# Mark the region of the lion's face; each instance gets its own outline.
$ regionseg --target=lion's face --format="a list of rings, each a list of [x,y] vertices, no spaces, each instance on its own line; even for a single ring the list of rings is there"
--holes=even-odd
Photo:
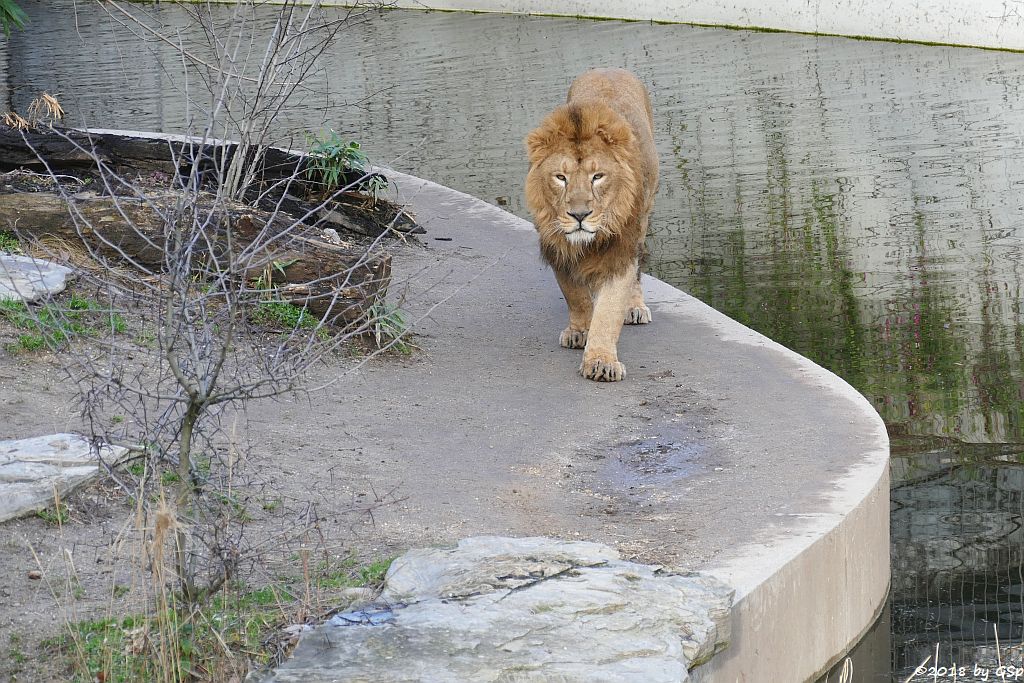
[[[526,139],[531,165],[527,178],[526,197],[542,241],[580,246],[615,235],[624,216],[632,209],[637,189],[636,175],[623,158],[632,153],[633,137],[627,123],[604,106],[587,110],[566,106],[556,110]]]
[[[543,184],[543,192],[551,214],[548,230],[552,236],[562,235],[570,244],[583,245],[589,243],[600,233],[609,233],[612,229],[608,208],[613,204],[621,184],[621,174],[617,173],[615,158],[599,145],[587,145],[592,148],[578,155],[559,151],[548,156],[536,171],[539,182]]]

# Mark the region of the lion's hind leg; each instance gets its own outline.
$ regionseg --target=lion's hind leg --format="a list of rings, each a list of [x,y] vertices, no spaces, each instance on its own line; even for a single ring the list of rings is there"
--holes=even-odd
[[[624,320],[624,324],[634,325],[651,323],[652,319],[651,311],[644,301],[642,289],[640,282],[640,273],[638,268],[637,273],[637,277],[632,283]]]

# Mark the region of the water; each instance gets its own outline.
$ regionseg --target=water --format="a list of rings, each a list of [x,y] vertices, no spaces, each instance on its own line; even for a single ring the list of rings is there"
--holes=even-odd
[[[993,661],[996,633],[1004,645],[1024,638],[1022,503],[1024,444],[1024,332],[1021,317],[1021,251],[1024,247],[1023,56],[996,52],[633,23],[396,11],[365,14],[344,32],[294,109],[277,122],[280,135],[302,142],[302,131],[329,126],[358,138],[374,160],[451,186],[523,214],[522,183],[526,169],[521,139],[564,94],[573,75],[592,66],[629,67],[651,86],[663,175],[649,242],[652,272],[840,374],[867,396],[887,422],[893,439],[893,591],[889,612],[860,648],[885,661],[883,679],[903,680],[939,645],[939,663]],[[27,3],[31,30],[0,43],[0,104],[24,110],[36,91],[59,92],[75,123],[182,132],[209,104],[197,95],[186,108],[181,76],[166,44],[142,45],[94,4]],[[182,8],[133,6],[169,28],[186,26]]]

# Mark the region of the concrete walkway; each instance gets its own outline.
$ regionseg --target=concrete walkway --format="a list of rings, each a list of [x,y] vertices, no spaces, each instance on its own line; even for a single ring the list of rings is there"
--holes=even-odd
[[[338,487],[380,493],[394,489],[404,501],[375,511],[376,529],[388,543],[406,547],[447,543],[472,535],[547,536],[608,543],[628,558],[708,570],[737,589],[731,648],[694,672],[696,680],[802,681],[820,672],[868,627],[882,604],[888,587],[888,443],[884,426],[866,400],[835,376],[658,280],[644,279],[654,323],[625,329],[618,349],[629,375],[624,382],[601,385],[577,375],[580,353],[558,347],[567,312],[552,275],[540,261],[532,226],[500,209],[426,181],[394,173],[399,192],[427,230],[423,246],[410,245],[396,253],[394,295],[416,323],[418,351],[406,362],[371,362],[339,386],[339,398],[250,410],[258,424],[260,410],[274,411],[275,437],[293,438],[300,453],[310,424],[351,435],[331,456],[346,479]]]

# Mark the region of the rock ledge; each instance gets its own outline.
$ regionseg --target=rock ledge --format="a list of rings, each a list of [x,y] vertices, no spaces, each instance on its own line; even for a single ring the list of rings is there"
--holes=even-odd
[[[601,544],[542,538],[475,537],[461,540],[455,549],[415,549],[395,560],[387,574],[384,590],[376,601],[360,609],[342,613],[303,635],[291,659],[273,671],[251,675],[250,682],[277,683],[328,681],[561,681],[565,682],[634,681],[649,683],[687,681],[689,670],[727,646],[733,590],[712,577],[623,561],[615,550]]]

